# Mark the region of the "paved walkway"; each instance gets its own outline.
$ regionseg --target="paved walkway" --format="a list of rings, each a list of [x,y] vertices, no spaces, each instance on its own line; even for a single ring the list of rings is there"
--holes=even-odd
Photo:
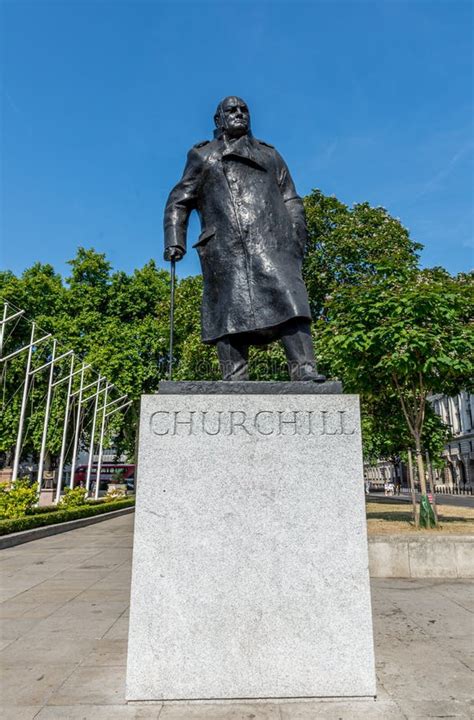
[[[95,525],[3,550],[0,554],[1,581],[0,592],[2,626],[0,647],[1,701],[0,715],[3,720],[233,720],[390,720],[438,718],[471,718],[468,704],[472,695],[474,595],[468,581],[374,580],[372,584],[379,697],[376,702],[275,702],[220,704],[125,705],[124,690],[133,516],[124,516]]]

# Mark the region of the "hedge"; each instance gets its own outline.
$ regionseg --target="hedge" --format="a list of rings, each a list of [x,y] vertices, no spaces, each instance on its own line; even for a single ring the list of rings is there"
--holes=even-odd
[[[47,505],[43,506],[36,506],[29,508],[26,514],[28,516],[36,514],[54,513],[61,509],[67,509],[59,505]],[[103,499],[92,499],[87,499],[87,506],[95,506],[100,504],[104,504],[105,500]],[[132,496],[128,496],[129,500]]]
[[[58,508],[52,511],[46,512],[41,512],[15,519],[6,519],[0,520],[0,536],[30,529],[98,515],[133,506],[135,502],[135,498],[124,498],[126,499],[91,505],[88,504],[70,509],[64,508],[65,509]]]

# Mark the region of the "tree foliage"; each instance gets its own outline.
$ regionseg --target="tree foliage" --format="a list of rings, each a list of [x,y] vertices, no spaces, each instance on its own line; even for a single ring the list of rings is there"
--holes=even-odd
[[[114,384],[119,394],[127,394],[135,403],[125,417],[118,413],[112,416],[108,428],[108,436],[114,435],[119,451],[125,449],[133,456],[140,394],[156,392],[159,380],[165,376],[168,359],[169,321],[169,273],[157,268],[153,260],[130,275],[122,272],[114,272],[104,255],[92,249],[79,248],[76,257],[70,261],[71,273],[65,281],[48,265],[35,264],[18,277],[9,272],[0,273],[0,296],[6,301],[25,310],[25,318],[34,319],[41,331],[50,332],[61,341],[56,354],[73,348],[78,363],[87,363]],[[0,449],[10,461],[16,437],[24,376],[25,355],[10,360],[2,372],[3,411],[0,420]],[[22,454],[37,456],[41,444],[47,376],[44,371],[35,375],[30,388]],[[58,454],[61,443],[66,387],[64,382],[54,390],[48,434],[48,447],[53,456]],[[30,338],[31,324],[21,319],[9,332],[4,350],[5,355],[28,343]],[[48,340],[35,351],[35,367],[51,358],[51,344]],[[55,380],[67,371],[67,360],[56,367]]]
[[[370,277],[356,285],[340,285],[326,303],[325,316],[318,319],[319,345],[327,363],[344,381],[346,390],[361,393],[369,403],[386,402],[395,397],[416,454],[420,483],[424,487],[423,442],[429,395],[436,393],[454,395],[462,388],[469,389],[474,373],[472,354],[474,340],[472,319],[474,307],[474,284],[471,276],[452,277],[444,270],[437,268],[431,270],[406,269],[389,278]]]
[[[356,286],[372,278],[384,281],[403,272],[417,267],[421,245],[411,240],[409,234],[400,221],[394,218],[382,207],[373,208],[367,203],[359,203],[350,208],[334,197],[325,196],[320,190],[314,190],[304,200],[309,237],[304,269],[305,282],[308,289],[313,316],[317,318],[322,314],[333,291],[342,286]]]

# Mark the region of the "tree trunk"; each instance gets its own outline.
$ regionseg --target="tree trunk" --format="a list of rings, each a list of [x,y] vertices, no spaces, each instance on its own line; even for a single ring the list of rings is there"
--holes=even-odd
[[[437,508],[435,488],[435,484],[433,478],[433,471],[432,466],[428,452],[426,450],[426,465],[428,473],[429,483],[431,493],[432,497],[432,504],[435,520],[436,525],[440,524],[439,523]]]
[[[436,527],[436,519],[431,505],[427,495],[425,472],[423,457],[421,450],[420,434],[415,437],[416,445],[416,460],[420,483],[420,488],[421,492],[419,512],[419,526],[427,529]]]
[[[413,512],[413,516],[415,527],[419,527],[419,516],[418,516],[416,499],[414,478],[412,458],[412,454],[410,449],[408,449],[408,474],[410,486],[412,500]]]
[[[421,442],[420,437],[418,434],[415,438],[415,442],[416,462],[420,485],[420,490],[422,495],[427,495],[425,472],[423,457],[421,447]]]

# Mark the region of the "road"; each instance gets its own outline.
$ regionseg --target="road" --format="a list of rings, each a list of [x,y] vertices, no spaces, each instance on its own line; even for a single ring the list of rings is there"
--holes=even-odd
[[[474,508],[474,496],[468,495],[458,495],[436,494],[436,501],[438,505],[445,505]],[[383,493],[369,493],[368,498],[373,499],[379,499],[399,501],[411,503],[411,496],[404,494],[399,496],[387,497],[386,499]],[[418,501],[421,494],[417,493],[416,496]]]

